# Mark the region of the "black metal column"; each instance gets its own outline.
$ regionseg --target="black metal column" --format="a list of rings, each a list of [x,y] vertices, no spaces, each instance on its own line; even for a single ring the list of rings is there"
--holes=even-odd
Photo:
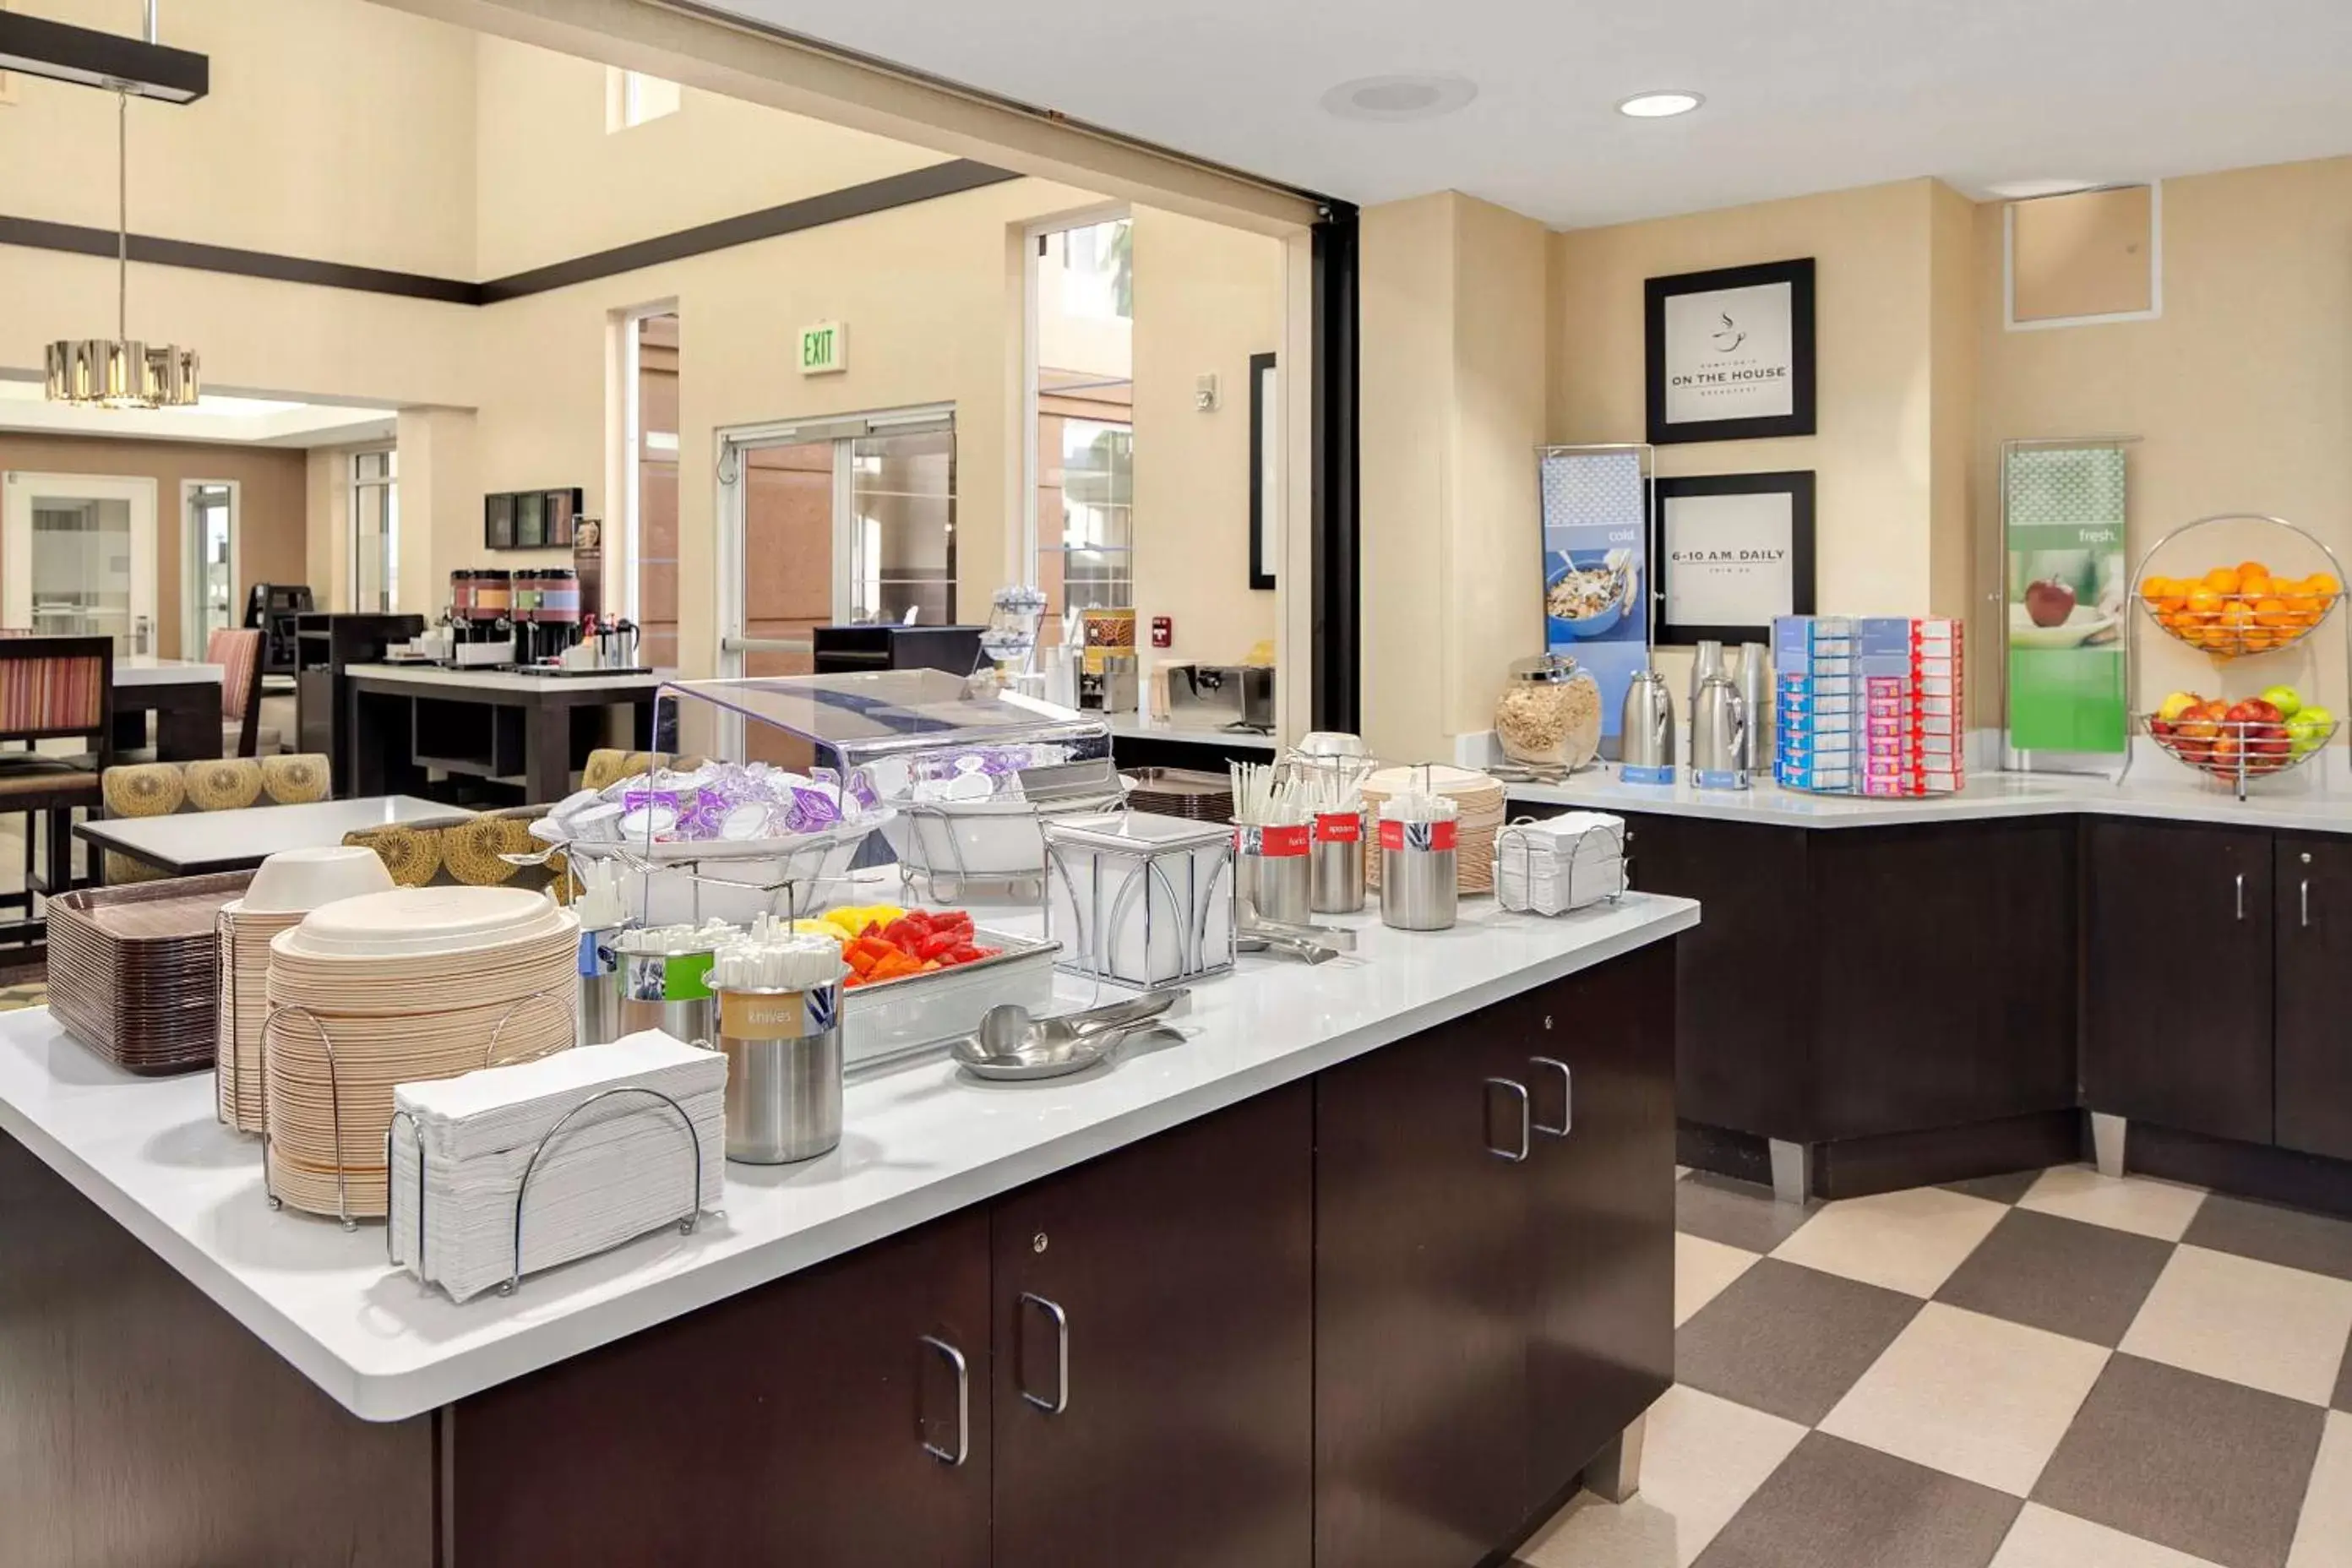
[[[1312,725],[1317,730],[1358,732],[1361,728],[1359,462],[1359,264],[1357,210],[1334,203],[1313,230],[1312,501]]]

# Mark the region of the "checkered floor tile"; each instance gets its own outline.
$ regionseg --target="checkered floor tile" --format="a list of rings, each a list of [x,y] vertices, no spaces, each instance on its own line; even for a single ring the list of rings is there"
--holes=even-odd
[[[1701,1173],[1677,1178],[1677,1385],[1652,1409],[1640,1496],[1619,1508],[1582,1495],[1519,1550],[1533,1568],[2352,1568],[2352,1222],[2218,1195],[2179,1184],[2068,1168],[1790,1209],[1759,1188]]]

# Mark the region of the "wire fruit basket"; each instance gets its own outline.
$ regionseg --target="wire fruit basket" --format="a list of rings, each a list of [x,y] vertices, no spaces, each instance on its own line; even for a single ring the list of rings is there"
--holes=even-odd
[[[2172,758],[2234,788],[2240,799],[2245,799],[2249,780],[2274,776],[2294,770],[2322,752],[2341,722],[2334,719],[2297,727],[2289,722],[2263,720],[2231,720],[2201,715],[2195,708],[2169,721],[2156,713],[2139,716],[2137,726]]]

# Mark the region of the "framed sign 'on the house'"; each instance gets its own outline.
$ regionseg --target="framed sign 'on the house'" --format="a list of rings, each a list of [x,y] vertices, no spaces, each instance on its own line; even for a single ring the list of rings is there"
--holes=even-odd
[[[1814,473],[1808,471],[1660,478],[1655,482],[1655,533],[1651,551],[1659,597],[1653,638],[1656,645],[1690,646],[1705,640],[1726,642],[1767,641],[1775,617],[1815,613]]]
[[[1646,411],[1649,442],[1662,444],[1815,435],[1814,261],[1801,258],[1653,279],[1645,281]]]

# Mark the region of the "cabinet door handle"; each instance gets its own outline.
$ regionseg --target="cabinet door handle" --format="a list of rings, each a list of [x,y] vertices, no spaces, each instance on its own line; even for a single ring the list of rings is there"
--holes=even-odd
[[[1069,1364],[1070,1341],[1068,1318],[1065,1310],[1053,1300],[1031,1292],[1024,1292],[1019,1299],[1023,1306],[1034,1306],[1045,1312],[1055,1325],[1057,1342],[1056,1361],[1056,1382],[1054,1394],[1050,1399],[1038,1395],[1025,1386],[1025,1379],[1017,1379],[1024,1384],[1021,1390],[1024,1400],[1049,1415],[1059,1415],[1067,1410],[1069,1398]]]
[[[919,1342],[942,1357],[955,1374],[957,1388],[956,1442],[951,1451],[929,1440],[919,1421],[919,1434],[924,1452],[951,1468],[961,1467],[969,1456],[971,1438],[971,1394],[968,1360],[956,1346],[936,1336],[923,1335]]]
[[[1486,1145],[1488,1152],[1511,1163],[1525,1163],[1531,1153],[1532,1126],[1531,1097],[1526,1085],[1509,1079],[1491,1077],[1485,1079],[1486,1088],[1505,1089],[1516,1097],[1518,1114],[1518,1142],[1516,1150],[1497,1147],[1490,1142]]]
[[[2310,908],[2310,883],[2308,878],[2304,878],[2299,884],[2299,913],[2300,926],[2305,929],[2308,929],[2311,923]]]
[[[2242,922],[2246,918],[2245,908],[2245,879],[2243,873],[2235,875],[2235,919]]]
[[[1565,1062],[1550,1057],[1538,1056],[1530,1058],[1530,1066],[1556,1070],[1560,1077],[1563,1099],[1563,1114],[1561,1122],[1555,1127],[1538,1119],[1532,1123],[1534,1131],[1553,1137],[1565,1138],[1573,1131],[1573,1089],[1572,1069]]]

